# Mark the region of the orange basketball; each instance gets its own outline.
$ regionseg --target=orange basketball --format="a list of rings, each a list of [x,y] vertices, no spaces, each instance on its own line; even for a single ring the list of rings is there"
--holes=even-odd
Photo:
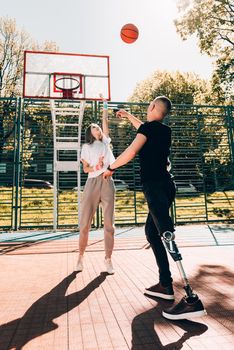
[[[139,32],[137,27],[133,24],[129,23],[129,24],[124,25],[121,30],[120,34],[121,38],[124,42],[129,44],[132,43],[136,41],[139,35]]]

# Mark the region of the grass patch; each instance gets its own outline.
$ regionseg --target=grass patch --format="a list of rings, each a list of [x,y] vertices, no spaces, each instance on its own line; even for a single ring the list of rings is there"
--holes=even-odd
[[[226,192],[217,192],[205,195],[201,193],[195,196],[177,197],[175,203],[176,220],[178,223],[184,221],[192,222],[197,220],[204,221],[207,214],[209,220],[234,219],[234,191],[228,191]],[[20,213],[21,211],[21,225],[25,226],[48,225],[52,225],[53,221],[53,191],[50,189],[28,189],[24,188],[22,191]],[[134,194],[134,191],[128,191],[117,192],[115,206],[115,221],[119,224],[128,222],[133,225],[137,219],[137,223],[144,223],[146,218],[148,209],[142,192],[138,191]],[[73,191],[63,191],[58,193],[58,205],[59,225],[77,225],[77,211],[78,203],[77,192]],[[0,226],[11,226],[12,204],[12,188],[0,187]]]

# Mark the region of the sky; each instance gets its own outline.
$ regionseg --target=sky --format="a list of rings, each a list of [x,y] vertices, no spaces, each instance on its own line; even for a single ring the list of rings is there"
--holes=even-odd
[[[55,41],[62,52],[109,55],[110,59],[111,79],[111,93],[112,101],[126,101],[133,91],[137,83],[147,78],[157,69],[170,71],[195,72],[203,78],[210,78],[212,70],[212,60],[206,55],[200,53],[198,46],[197,39],[193,37],[183,42],[175,28],[174,21],[178,16],[177,4],[178,0],[50,0],[0,0],[1,16],[15,18],[18,27],[27,31],[33,39],[41,43],[47,40]],[[139,28],[139,38],[134,44],[125,44],[120,37],[121,27],[127,23],[133,23]]]

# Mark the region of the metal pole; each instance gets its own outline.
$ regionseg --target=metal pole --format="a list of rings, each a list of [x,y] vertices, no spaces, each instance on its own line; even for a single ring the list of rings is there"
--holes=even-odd
[[[55,102],[54,100],[50,100],[51,113],[52,117],[53,135],[53,230],[56,231],[57,227],[57,221],[58,223],[57,216],[57,168],[56,170],[57,162],[57,157],[56,138],[56,118],[54,109],[55,107]]]
[[[80,191],[81,175],[80,159],[81,141],[81,134],[82,128],[83,118],[86,102],[87,101],[81,101],[80,106],[79,114],[79,118],[78,137],[78,142],[77,159],[78,165],[77,174],[78,200],[78,228],[79,226],[80,220],[80,216],[81,198],[81,189]]]
[[[228,106],[226,107],[227,113],[227,121],[228,121],[227,126],[227,130],[229,145],[230,149],[231,161],[233,165],[234,163],[234,140],[233,133],[234,123],[232,114],[233,106]]]
[[[197,122],[197,127],[199,139],[199,154],[201,162],[202,177],[203,183],[203,191],[205,203],[205,208],[206,221],[210,220],[209,219],[208,214],[208,203],[206,187],[206,180],[204,162],[204,158],[202,146],[201,131],[201,119],[203,116],[202,112],[199,112],[198,107],[196,107],[196,112],[197,118],[198,124]]]
[[[16,150],[15,169],[15,183],[12,185],[15,185],[15,201],[14,220],[14,230],[18,230],[19,224],[18,219],[19,199],[19,184],[20,170],[19,172],[20,164],[20,157],[21,137],[21,129],[22,109],[22,100],[20,97],[17,101],[17,116],[16,125],[17,129],[16,134],[16,140],[17,146]]]

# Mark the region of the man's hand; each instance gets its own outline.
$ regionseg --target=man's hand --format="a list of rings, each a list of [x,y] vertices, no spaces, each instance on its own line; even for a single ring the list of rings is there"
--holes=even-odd
[[[110,171],[111,170],[106,170],[103,174],[103,179],[109,179],[107,178],[112,176],[114,172]]]
[[[122,109],[120,109],[120,110],[116,112],[117,117],[122,118],[120,119],[128,118],[129,114],[130,115],[126,110]]]

